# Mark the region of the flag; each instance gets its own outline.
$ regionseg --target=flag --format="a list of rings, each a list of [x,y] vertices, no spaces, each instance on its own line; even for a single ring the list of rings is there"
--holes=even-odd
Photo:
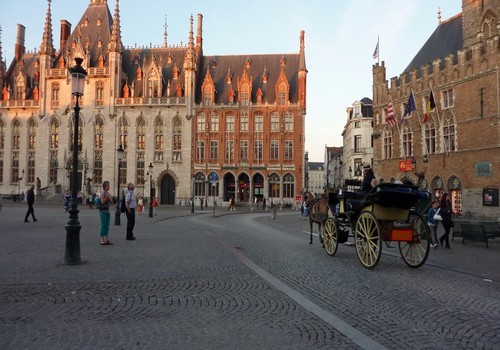
[[[416,111],[416,107],[412,91],[411,90],[410,95],[408,101],[405,107],[404,113],[402,117],[401,122],[402,122],[406,119],[411,117],[411,113],[414,111]]]
[[[423,124],[425,124],[428,120],[430,115],[430,111],[434,109],[436,106],[432,91],[431,89],[428,99],[426,109],[426,113],[424,117]]]
[[[373,59],[377,59],[379,55],[379,42],[377,42],[377,44],[373,54]]]
[[[63,115],[67,115],[70,111],[70,106],[69,103],[63,113]]]
[[[50,119],[50,116],[47,114],[41,119],[40,124],[48,123]]]
[[[392,102],[389,102],[388,107],[387,105],[386,123],[392,128],[395,124],[396,126],[396,121],[393,108]]]

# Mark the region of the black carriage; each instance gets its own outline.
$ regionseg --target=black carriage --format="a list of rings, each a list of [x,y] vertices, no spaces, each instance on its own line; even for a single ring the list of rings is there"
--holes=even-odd
[[[371,269],[375,267],[380,260],[382,251],[382,242],[397,242],[401,256],[407,265],[413,268],[417,268],[423,265],[428,257],[430,244],[430,229],[421,214],[430,203],[430,195],[426,192],[420,191],[416,186],[392,183],[382,183],[368,192],[348,190],[329,198],[330,214],[325,224],[323,235],[325,250],[331,256],[335,255],[339,244],[347,241],[349,236],[354,237],[355,248],[360,262],[366,267]]]

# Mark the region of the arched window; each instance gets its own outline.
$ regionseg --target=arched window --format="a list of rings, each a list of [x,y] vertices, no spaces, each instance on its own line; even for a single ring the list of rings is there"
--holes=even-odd
[[[5,146],[5,123],[4,121],[0,119],[0,151],[3,151]]]
[[[287,87],[285,83],[283,82],[279,84],[278,91],[278,105],[282,106],[286,105],[287,99]]]
[[[103,145],[104,123],[102,118],[98,115],[95,120],[94,133],[94,148],[97,150],[102,150],[103,146]]]
[[[273,132],[279,132],[279,114],[275,112],[271,114],[270,123],[270,131]]]
[[[50,125],[50,146],[51,150],[55,150],[58,148],[59,138],[59,122],[56,118],[52,118]]]
[[[284,177],[283,180],[283,197],[286,198],[294,198],[295,191],[294,190],[294,178],[292,174],[287,173]]]
[[[128,147],[128,125],[127,120],[125,116],[122,116],[119,120],[119,127],[120,143],[125,151]]]
[[[240,98],[240,102],[243,107],[249,106],[250,98],[250,92],[249,85],[246,83],[245,83],[241,85]]]
[[[444,121],[443,126],[443,134],[444,140],[445,152],[451,152],[456,151],[456,132],[455,125],[452,119],[448,118]]]
[[[268,194],[269,198],[279,198],[280,196],[280,180],[279,176],[275,173],[274,173],[269,176],[269,192]]]
[[[213,87],[209,84],[207,84],[204,89],[203,96],[204,106],[212,106],[213,102]]]
[[[162,119],[159,117],[155,120],[154,127],[154,134],[155,140],[154,147],[155,161],[162,161],[163,159],[164,143],[164,128]]]
[[[59,91],[60,87],[59,83],[53,82],[51,85],[51,105],[53,109],[55,109],[59,107]]]
[[[20,141],[21,129],[19,120],[15,119],[12,123],[12,149],[15,150],[19,150],[20,148]]]
[[[436,129],[434,123],[429,121],[429,122],[425,124],[425,138],[426,150],[425,150],[427,154],[432,154],[436,153]]]
[[[285,131],[290,132],[292,132],[294,127],[293,118],[293,114],[289,113],[286,113],[284,118],[285,124]]]
[[[412,133],[411,129],[409,125],[405,125],[403,128],[402,133],[402,143],[403,149],[402,148],[403,153],[402,156],[404,157],[408,157],[413,155],[412,138]]]
[[[173,131],[172,129],[173,136],[173,161],[181,161],[182,139],[182,124],[180,118],[176,117],[175,116],[173,123]]]
[[[96,83],[96,106],[102,106],[104,103],[104,83],[103,81],[99,81],[97,82]]]
[[[32,119],[30,119],[28,129],[28,149],[31,150],[35,150],[36,146],[36,141],[37,127],[35,121]]]
[[[199,114],[197,117],[197,131],[200,132],[204,132],[205,130],[206,118],[204,114]]]
[[[386,129],[384,130],[383,139],[383,159],[392,159],[393,155],[393,139],[392,130],[390,129]]]
[[[210,117],[210,131],[213,132],[218,132],[219,130],[219,116],[217,115],[218,114],[212,113]]]
[[[140,117],[137,122],[137,144],[136,146],[138,151],[141,150],[145,150],[145,141],[146,127],[145,120],[141,117]]]

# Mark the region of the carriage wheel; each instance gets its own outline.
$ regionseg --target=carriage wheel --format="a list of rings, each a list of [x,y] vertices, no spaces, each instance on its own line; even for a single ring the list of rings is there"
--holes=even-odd
[[[324,243],[325,249],[328,255],[332,256],[336,253],[338,246],[338,231],[335,223],[333,219],[332,218],[328,218],[324,225]]]
[[[376,218],[371,212],[363,211],[359,216],[356,222],[354,232],[356,251],[359,259],[364,266],[371,269],[375,267],[380,260],[382,249],[381,227]]]
[[[398,242],[401,256],[407,265],[413,268],[418,268],[424,264],[428,256],[430,248],[430,230],[422,216],[414,212],[411,212],[407,222],[413,226],[413,240],[410,242],[402,241]]]

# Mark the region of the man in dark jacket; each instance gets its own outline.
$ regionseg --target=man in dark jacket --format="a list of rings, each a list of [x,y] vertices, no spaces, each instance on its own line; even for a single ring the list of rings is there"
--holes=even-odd
[[[35,218],[33,206],[35,200],[34,189],[34,185],[32,185],[30,189],[27,191],[26,198],[28,206],[28,210],[26,214],[24,222],[29,222],[28,218],[31,213],[34,222],[39,221]]]

